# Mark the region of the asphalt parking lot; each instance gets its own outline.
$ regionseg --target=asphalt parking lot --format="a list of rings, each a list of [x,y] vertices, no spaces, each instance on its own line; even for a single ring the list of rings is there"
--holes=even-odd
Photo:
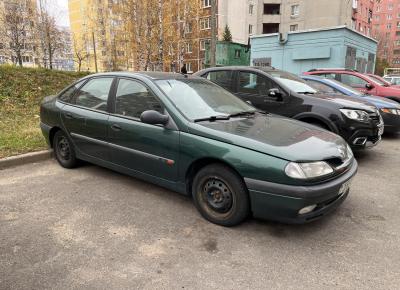
[[[53,160],[8,169],[0,171],[0,289],[67,289],[74,288],[97,289],[323,289],[331,288],[350,289],[399,289],[400,278],[400,136],[387,136],[377,148],[357,154],[360,167],[348,199],[334,214],[314,223],[299,226],[252,220],[234,228],[225,228],[214,225],[202,219],[188,198],[158,187],[96,166],[86,165],[74,170],[63,169]]]

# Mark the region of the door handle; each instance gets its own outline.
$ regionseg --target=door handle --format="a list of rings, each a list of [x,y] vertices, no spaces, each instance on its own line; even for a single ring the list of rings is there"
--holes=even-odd
[[[122,129],[122,127],[116,124],[114,124],[110,127],[115,131],[121,131]]]
[[[69,113],[65,113],[65,117],[68,119],[73,119],[74,117],[71,113],[67,112]]]

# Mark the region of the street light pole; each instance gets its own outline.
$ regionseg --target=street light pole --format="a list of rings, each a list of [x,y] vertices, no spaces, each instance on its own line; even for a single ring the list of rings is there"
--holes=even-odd
[[[97,74],[98,71],[97,60],[97,56],[96,45],[94,32],[92,32],[92,36],[93,48],[94,54],[95,70]]]
[[[216,66],[216,52],[217,32],[217,21],[216,17],[217,11],[217,0],[211,0],[211,41],[210,46],[211,44],[210,51],[210,64],[211,68]]]

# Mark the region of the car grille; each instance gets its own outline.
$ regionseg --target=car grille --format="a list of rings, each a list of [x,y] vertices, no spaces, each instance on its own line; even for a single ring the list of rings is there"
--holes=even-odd
[[[369,116],[372,121],[376,124],[379,125],[379,124],[383,124],[383,120],[379,112],[375,112],[373,113],[369,113]]]

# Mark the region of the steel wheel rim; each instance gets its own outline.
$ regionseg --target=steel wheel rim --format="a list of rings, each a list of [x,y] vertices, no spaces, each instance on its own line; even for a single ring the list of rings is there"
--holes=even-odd
[[[71,155],[69,142],[65,136],[60,136],[57,143],[57,150],[59,154],[60,158],[66,161],[70,159],[70,155]]]
[[[205,180],[202,185],[201,190],[202,198],[207,208],[212,211],[219,214],[226,214],[230,212],[233,206],[234,201],[233,200],[233,194],[230,188],[226,184],[225,182],[220,179],[216,177],[210,177]]]

